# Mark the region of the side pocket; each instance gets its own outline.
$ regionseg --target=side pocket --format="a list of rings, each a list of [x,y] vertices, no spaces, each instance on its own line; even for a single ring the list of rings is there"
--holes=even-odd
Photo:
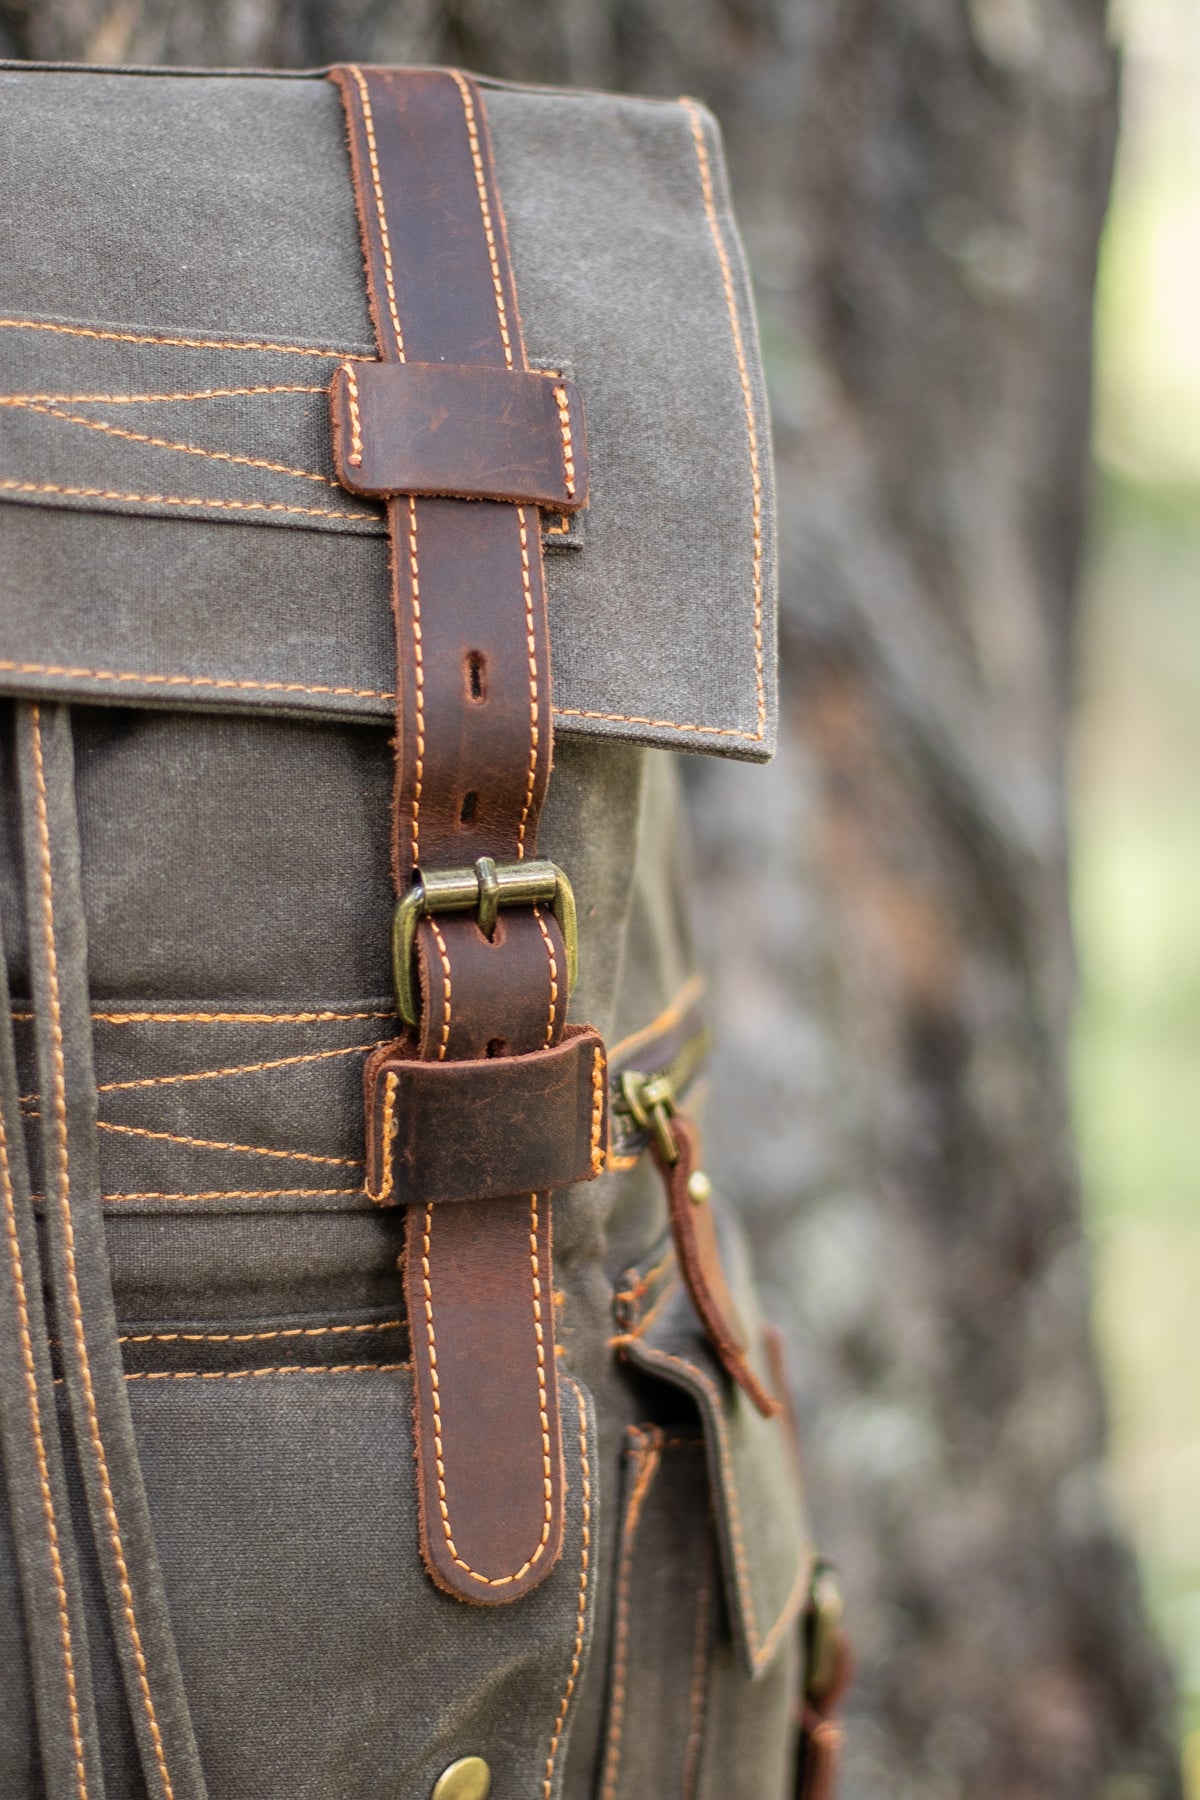
[[[480,1756],[491,1766],[493,1794],[552,1800],[560,1793],[568,1739],[591,1634],[595,1580],[590,1564],[596,1506],[596,1429],[590,1397],[570,1378],[561,1383],[566,1503],[564,1554],[551,1576],[516,1608],[473,1608],[436,1590],[421,1565],[413,1500],[412,1382],[408,1369],[309,1366],[209,1371],[190,1379],[177,1369],[133,1383],[130,1397],[159,1551],[210,1794],[249,1800],[403,1800],[430,1794],[443,1771],[461,1757]]]
[[[629,1435],[610,1691],[610,1721],[600,1800],[631,1800],[649,1792],[690,1800],[780,1800],[792,1778],[803,1637],[798,1625],[811,1587],[814,1562],[793,1437],[787,1415],[766,1418],[729,1378],[713,1353],[669,1249],[629,1273],[616,1300],[619,1355],[643,1376],[648,1423]],[[749,1362],[765,1387],[778,1393],[779,1378],[741,1237],[728,1215],[718,1215],[723,1267],[750,1340]],[[679,1429],[680,1396],[687,1396],[692,1420]]]

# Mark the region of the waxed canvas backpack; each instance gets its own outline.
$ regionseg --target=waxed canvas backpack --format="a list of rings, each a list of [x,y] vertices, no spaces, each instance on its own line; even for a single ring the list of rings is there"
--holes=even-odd
[[[689,940],[676,752],[767,758],[774,736],[774,527],[766,405],[751,303],[713,119],[699,106],[487,83],[454,70],[342,68],[303,77],[8,67],[0,68],[0,968],[0,1796],[26,1800],[628,1800],[828,1793],[843,1660],[829,1581],[811,1552],[780,1370],[736,1225],[704,1171],[697,1109],[708,1030]]]

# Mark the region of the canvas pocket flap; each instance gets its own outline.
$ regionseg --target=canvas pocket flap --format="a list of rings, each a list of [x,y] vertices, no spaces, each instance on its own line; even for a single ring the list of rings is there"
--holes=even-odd
[[[758,1676],[768,1668],[803,1607],[810,1583],[813,1556],[795,1446],[788,1415],[766,1419],[729,1379],[711,1349],[670,1254],[650,1261],[646,1271],[632,1271],[617,1301],[619,1320],[626,1329],[619,1346],[628,1362],[690,1395],[702,1421],[729,1615],[747,1673]],[[779,1386],[743,1243],[730,1218],[721,1219],[724,1261],[731,1288],[754,1345],[750,1359],[757,1375],[773,1390]]]
[[[194,76],[0,68],[0,180],[12,201],[0,285],[0,692],[384,720],[395,706],[387,543],[381,507],[347,493],[334,479],[326,390],[341,359],[374,357],[339,99],[324,79],[220,74]],[[640,740],[763,760],[774,739],[774,522],[766,403],[745,268],[729,208],[716,125],[695,104],[486,85],[489,118],[530,362],[571,375],[583,394],[592,472],[590,509],[573,519],[542,513],[559,732]]]

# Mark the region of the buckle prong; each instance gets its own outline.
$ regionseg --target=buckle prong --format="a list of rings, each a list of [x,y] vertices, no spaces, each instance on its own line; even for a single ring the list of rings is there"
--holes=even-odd
[[[500,862],[483,855],[470,867],[418,872],[415,882],[395,908],[392,936],[393,969],[399,1015],[410,1025],[419,1025],[420,1002],[412,967],[417,925],[422,918],[435,914],[475,910],[480,929],[490,940],[494,935],[500,906],[548,903],[562,933],[566,957],[568,987],[577,980],[578,952],[576,908],[570,881],[559,867],[547,860]]]

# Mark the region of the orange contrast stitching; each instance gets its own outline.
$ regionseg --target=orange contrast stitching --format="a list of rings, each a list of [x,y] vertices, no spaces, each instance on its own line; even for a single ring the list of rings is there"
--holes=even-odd
[[[442,1031],[436,1060],[444,1060],[446,1056],[451,1025],[452,1009],[452,994],[451,967],[444,937],[436,919],[430,915],[430,924],[437,943],[443,972],[443,1014]]]
[[[94,1021],[117,1025],[145,1023],[181,1023],[278,1024],[322,1022],[371,1021],[395,1017],[391,1011],[365,1012],[339,1012],[328,1010],[322,1011],[283,1013],[245,1013],[93,1012],[92,1017]],[[13,1017],[27,1020],[32,1019],[33,1013],[20,1013]]]
[[[348,460],[351,465],[358,466],[362,463],[363,448],[357,379],[354,363],[348,362],[342,365],[342,373],[346,376],[352,433],[352,443]]]
[[[117,1337],[120,1344],[169,1343],[242,1343],[301,1337],[377,1333],[401,1328],[402,1322],[398,1319],[378,1322],[340,1324],[315,1327],[291,1327],[244,1333],[198,1333],[176,1332],[136,1334],[125,1334]]]
[[[5,1235],[10,1257],[17,1309],[23,1376],[34,1443],[42,1508],[53,1575],[77,1790],[80,1800],[87,1800],[87,1781],[67,1595],[44,1436],[33,1354],[28,1297],[17,1230],[7,1137],[3,1120],[0,1116],[0,1177],[5,1217]]]
[[[605,1159],[601,1138],[603,1117],[605,1078],[605,1059],[603,1051],[597,1047],[593,1053],[593,1077],[590,1166],[593,1175],[598,1175],[604,1167]]]
[[[350,69],[359,89],[373,185],[383,258],[386,290],[389,312],[394,334],[397,357],[402,363],[405,359],[404,343],[398,313],[391,248],[382,188],[371,101],[367,84],[359,67],[351,64]]]
[[[694,102],[685,99],[682,104],[689,119],[696,152],[707,219],[718,258],[740,381],[745,417],[751,475],[755,660],[759,739],[765,735],[766,709],[764,682],[762,611],[762,576],[763,556],[762,533],[763,491],[754,403],[729,259],[721,233],[715,203],[711,168],[698,110]]]
[[[537,1371],[543,1459],[544,1516],[541,1534],[536,1548],[517,1571],[502,1577],[488,1577],[476,1571],[459,1555],[453,1537],[448,1502],[441,1427],[440,1386],[437,1368],[430,1255],[433,1204],[425,1206],[422,1249],[422,1279],[430,1366],[439,1513],[447,1547],[453,1562],[473,1580],[489,1586],[509,1585],[522,1579],[541,1557],[548,1543],[553,1521],[553,1468],[547,1403],[546,1364],[543,1327],[541,1321],[541,1289],[537,1243],[538,1228],[537,1195],[532,1194],[530,1232],[533,1309],[537,1356]]]
[[[348,1046],[257,1062],[246,1065],[236,1065],[202,1071],[164,1076],[139,1078],[98,1084],[97,1093],[135,1090],[207,1080],[225,1079],[265,1071],[357,1054],[366,1054],[385,1040],[378,1043]]]
[[[413,842],[412,859],[414,865],[419,865],[419,817],[424,768],[425,740],[424,711],[424,666],[417,533],[417,513],[415,497],[410,495],[408,501],[408,531],[411,609],[414,643],[415,721],[416,751],[411,809]]]
[[[647,716],[625,714],[570,707],[554,707],[555,714],[559,717],[577,717],[605,721],[637,724],[656,729],[667,729],[683,733],[694,733],[722,737],[730,737],[752,742],[760,742],[764,734],[762,729],[752,733],[740,728],[717,727],[700,723],[671,721]]]
[[[344,1187],[326,1188],[287,1188],[275,1190],[220,1190],[196,1192],[112,1192],[101,1195],[104,1202],[180,1201],[189,1202],[214,1200],[307,1197],[326,1197],[338,1195],[356,1196],[365,1192],[362,1187]],[[45,1196],[34,1196],[36,1200]]]
[[[710,1663],[708,1637],[711,1590],[710,1576],[707,1567],[697,1600],[692,1679],[689,1693],[688,1726],[679,1800],[694,1800],[703,1738],[704,1713]]]
[[[705,988],[704,978],[699,975],[692,975],[661,1013],[646,1026],[629,1035],[610,1048],[608,1057],[612,1061],[679,1022],[683,1015],[700,996]]]
[[[637,1323],[633,1329],[615,1336],[608,1340],[609,1347],[619,1347],[635,1341],[640,1338],[654,1321],[670,1297],[678,1290],[678,1275],[676,1274],[667,1284],[650,1309]]]
[[[395,702],[396,694],[390,691],[356,689],[352,687],[213,677],[120,672],[22,661],[0,660],[0,672],[41,675],[70,679],[85,679],[117,683],[133,682],[146,685],[191,687],[218,690],[236,690],[340,696]]]
[[[623,1729],[628,1652],[630,1583],[636,1535],[645,1498],[660,1464],[660,1450],[656,1433],[640,1445],[638,1473],[622,1532],[622,1553],[619,1571],[612,1695],[609,1732],[601,1800],[613,1800],[618,1780]]]
[[[0,660],[0,672],[111,682],[262,692],[301,693],[395,702],[395,691],[362,689],[352,687],[201,676],[151,674],[135,672],[119,672],[33,662]],[[752,742],[761,741],[762,734],[739,729],[576,708],[554,707],[555,715],[643,725],[652,728],[719,737],[730,737]],[[115,499],[154,500],[159,497],[109,495]],[[369,514],[335,513],[329,516],[374,518]],[[89,490],[62,490],[66,492],[93,492]],[[306,509],[282,508],[293,511]]]
[[[570,532],[570,519],[563,514],[558,525],[546,525],[543,530],[544,536],[557,535],[564,535]]]
[[[302,507],[284,503],[144,494],[58,484],[23,481],[15,478],[0,479],[0,491],[55,494],[68,497],[100,498],[129,503],[253,512],[272,512],[313,517],[330,517],[350,520],[375,521],[376,514],[333,508]]]
[[[806,1561],[802,1559],[797,1577],[778,1617],[765,1638],[760,1639],[746,1558],[735,1478],[720,1393],[713,1379],[699,1366],[665,1351],[656,1351],[654,1355],[670,1364],[683,1369],[700,1382],[711,1398],[724,1490],[728,1500],[736,1580],[745,1615],[745,1626],[751,1660],[756,1670],[769,1660],[794,1614],[796,1603],[806,1590],[809,1572]]]
[[[517,859],[524,857],[527,822],[533,801],[539,750],[539,697],[537,647],[526,512],[524,507],[517,507],[519,533],[522,583],[524,595],[529,674],[531,743],[526,792],[518,828]]]
[[[145,1371],[127,1372],[124,1377],[127,1382],[147,1381],[226,1380],[252,1379],[273,1376],[300,1376],[333,1375],[368,1372],[393,1372],[410,1368],[411,1364],[400,1362],[374,1364],[302,1365],[272,1366],[247,1370],[185,1371]]]
[[[634,1287],[616,1292],[614,1298],[621,1301],[636,1302],[671,1263],[675,1256],[673,1243],[658,1263],[637,1281]]]
[[[121,428],[106,422],[93,420],[66,411],[59,407],[29,401],[21,404],[14,409],[43,415],[124,440],[227,463],[252,467],[312,481],[336,488],[339,484],[325,474],[246,455],[210,449]]]
[[[514,363],[495,236],[489,203],[485,173],[473,101],[468,84],[458,70],[452,69],[448,71],[458,86],[462,99],[481,215],[488,250],[500,332],[507,367],[511,369]]]
[[[96,1120],[97,1129],[174,1143],[185,1147],[243,1154],[287,1160],[299,1160],[323,1165],[359,1168],[363,1166],[361,1160],[284,1150],[205,1139],[103,1120]]]
[[[550,1743],[543,1786],[543,1800],[550,1800],[555,1766],[564,1726],[581,1665],[581,1655],[586,1623],[587,1592],[589,1583],[591,1495],[587,1432],[587,1416],[582,1394],[576,1383],[571,1381],[579,1410],[580,1430],[580,1450],[583,1512],[582,1517],[580,1574],[575,1637],[570,1668]]]
[[[245,397],[279,393],[296,394],[321,394],[327,391],[323,386],[315,384],[292,384],[274,383],[248,386],[153,393],[90,393],[76,394],[32,393],[0,395],[0,406],[24,406],[35,402],[55,405],[82,404],[127,405],[134,404],[181,403],[231,397]]]
[[[344,350],[297,346],[246,340],[211,339],[150,333],[139,333],[73,326],[42,320],[0,318],[0,328],[36,330],[91,339],[139,344],[158,344],[173,347],[254,351],[324,358],[334,360],[349,354]]]
[[[576,492],[574,454],[569,404],[566,389],[560,385],[552,389],[558,410],[563,449],[564,469],[566,492],[569,498],[574,498]]]
[[[53,878],[39,706],[31,707],[32,741],[40,870],[40,884],[47,965],[48,993],[53,1058],[55,1131],[60,1175],[58,1202],[62,1222],[64,1257],[72,1328],[88,1423],[89,1437],[101,1485],[104,1510],[123,1603],[123,1612],[137,1669],[140,1694],[166,1800],[175,1800],[143,1649],[106,1456],[101,1435],[87,1347],[77,1275],[74,1232],[70,1200],[69,1148],[66,1103],[66,1072],[54,922]]]
[[[552,1042],[557,1013],[558,989],[558,968],[553,940],[539,909],[535,904],[533,911],[546,946],[549,960],[550,990],[548,1020],[544,1044],[547,1048]]]
[[[399,1077],[393,1072],[389,1072],[386,1078],[382,1126],[383,1148],[383,1164],[381,1185],[378,1193],[372,1192],[368,1183],[367,1190],[369,1198],[376,1204],[384,1204],[391,1199],[393,1182],[393,1154],[396,1125],[395,1116],[395,1101]]]

